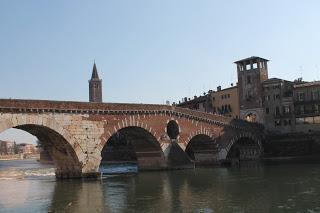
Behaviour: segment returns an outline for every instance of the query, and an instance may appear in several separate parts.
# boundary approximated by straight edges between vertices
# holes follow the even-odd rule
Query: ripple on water
[[[42,177],[55,176],[55,169],[53,168],[40,168],[38,169],[12,169],[4,170],[0,171],[0,180],[1,180],[22,179],[30,177]]]

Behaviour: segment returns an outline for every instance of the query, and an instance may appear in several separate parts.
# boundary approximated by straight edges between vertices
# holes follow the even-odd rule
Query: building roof
[[[275,83],[280,82],[289,82],[293,83],[293,82],[286,80],[278,78],[270,78],[268,79],[264,81],[263,80],[263,84]]]
[[[94,62],[92,74],[91,79],[99,79],[98,73],[95,62]]]
[[[207,95],[203,95],[205,96],[200,96],[190,100],[185,101],[181,103],[177,104],[177,106],[180,106],[190,104],[201,103],[206,102],[206,101],[208,97]]]
[[[253,60],[258,60],[259,59],[261,61],[269,61],[269,60],[264,58],[255,56],[252,56],[250,57],[233,62],[237,64],[243,62],[250,62],[248,61],[252,60],[255,61]]]
[[[294,88],[311,87],[309,86],[320,86],[320,81],[315,81],[311,82],[308,82],[294,85]]]
[[[221,89],[220,91],[212,91],[215,93],[223,92],[227,90],[236,89],[238,88],[238,85],[234,85],[236,86],[233,86]]]

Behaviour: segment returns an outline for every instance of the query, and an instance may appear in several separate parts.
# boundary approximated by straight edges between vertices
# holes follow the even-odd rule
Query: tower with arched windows
[[[240,118],[250,121],[255,122],[263,123],[263,109],[262,104],[263,90],[262,83],[268,79],[268,68],[267,64],[268,60],[260,57],[252,56],[252,57],[237,61],[234,63],[237,65],[238,83],[239,98],[240,112]]]

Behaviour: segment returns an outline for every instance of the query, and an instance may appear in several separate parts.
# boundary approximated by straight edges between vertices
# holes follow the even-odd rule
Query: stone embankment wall
[[[320,155],[320,132],[312,132],[310,133],[297,133],[278,135],[268,135],[266,138],[266,142],[264,145],[264,157],[284,157],[307,156],[313,156]]]

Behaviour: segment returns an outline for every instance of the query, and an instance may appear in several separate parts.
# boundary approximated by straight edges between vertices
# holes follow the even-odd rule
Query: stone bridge
[[[56,177],[61,178],[70,178],[94,176],[99,174],[99,166],[103,157],[102,152],[107,145],[115,142],[119,135],[124,137],[130,142],[132,149],[136,156],[139,170],[158,169],[167,169],[182,168],[186,160],[197,163],[209,164],[222,162],[234,158],[241,160],[250,160],[259,158],[262,151],[263,127],[256,124],[221,116],[165,105],[135,104],[98,103],[55,101],[0,99],[0,132],[13,128],[21,129],[34,135],[41,141],[53,159],[56,167]]]

